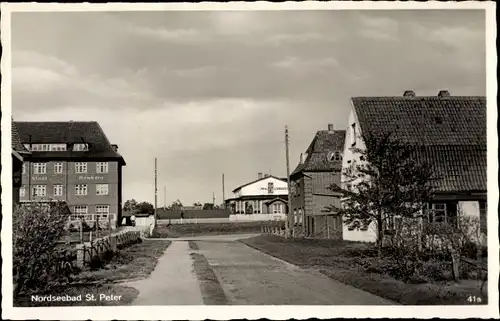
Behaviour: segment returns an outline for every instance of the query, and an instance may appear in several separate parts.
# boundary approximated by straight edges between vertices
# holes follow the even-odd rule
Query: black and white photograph
[[[294,319],[346,317],[498,317],[498,162],[495,4],[491,2],[383,2],[310,2],[288,3],[69,4],[1,4],[2,70],[2,318],[20,319],[172,319]]]

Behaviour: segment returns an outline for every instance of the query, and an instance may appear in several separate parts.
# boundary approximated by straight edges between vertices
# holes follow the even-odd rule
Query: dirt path
[[[316,271],[301,268],[268,255],[236,241],[243,236],[202,237],[189,241],[172,239],[172,243],[161,258],[151,276],[147,279],[123,284],[135,288],[141,292],[132,305],[191,305],[214,304],[241,305],[390,305],[394,303],[367,292],[355,288],[334,280]]]
[[[187,242],[172,242],[158,262],[157,266],[152,273],[147,279],[125,283],[124,285],[132,287],[139,290],[139,296],[131,303],[134,305],[202,305],[203,301],[198,281],[193,269],[193,262],[190,256],[190,250]]]
[[[331,279],[317,271],[303,269],[263,253],[238,242],[228,242],[196,241],[200,253],[205,256],[223,288],[229,304],[234,305],[393,305],[394,303],[372,294]]]

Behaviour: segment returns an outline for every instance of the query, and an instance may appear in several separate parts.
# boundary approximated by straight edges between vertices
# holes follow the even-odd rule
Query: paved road
[[[191,238],[198,245],[198,250],[190,250],[186,240],[174,240],[160,261],[152,275],[149,279],[131,285],[141,292],[135,304],[200,304],[201,296],[189,253],[196,253],[203,254],[214,272],[225,294],[228,304],[235,305],[386,305],[394,303],[369,293],[333,280],[316,271],[303,269],[268,255],[236,241],[244,236],[218,236]]]

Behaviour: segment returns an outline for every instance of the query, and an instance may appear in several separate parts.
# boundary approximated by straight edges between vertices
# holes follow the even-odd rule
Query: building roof
[[[285,202],[285,204],[288,200],[288,197],[278,196],[270,200],[264,202],[264,204],[269,205],[277,201]]]
[[[433,173],[436,179],[432,184],[435,193],[461,192],[483,192],[487,190],[487,155],[486,148],[481,146],[467,145],[434,145],[432,146],[423,146],[416,149],[415,152],[416,159],[428,163],[432,165]]]
[[[32,158],[49,158],[53,159],[76,158],[88,158],[117,160],[125,164],[123,157],[118,153],[109,141],[101,127],[96,121],[90,121],[86,122],[80,121],[70,121],[66,122],[15,122],[19,132],[20,139],[23,144],[50,144],[65,143],[69,144],[80,143],[85,143],[89,144],[89,151],[32,151]]]
[[[286,183],[287,179],[285,178],[280,178],[272,175],[268,175],[250,182],[240,186],[236,188],[232,191],[233,193],[242,188],[255,183],[266,179],[273,178],[278,180],[285,181]]]
[[[459,97],[455,96],[441,97],[436,96],[432,97],[354,97],[352,101],[362,132],[369,132],[376,134],[391,132],[399,142],[411,144],[436,145],[486,145],[486,97]]]
[[[291,175],[295,175],[302,172],[313,172],[324,171],[341,170],[342,162],[340,161],[332,161],[328,159],[328,154],[331,152],[338,151],[343,152],[345,137],[345,130],[335,130],[331,131],[325,130],[319,130],[316,134],[306,151],[307,155],[305,160],[301,163],[293,170]]]
[[[22,156],[23,155],[29,155],[30,153],[24,146],[21,142],[21,141],[18,130],[16,125],[13,121],[11,125],[11,130],[12,150],[18,154]]]
[[[361,132],[365,134],[382,135],[390,132],[398,142],[415,146],[415,157],[420,161],[430,163],[438,180],[434,182],[435,192],[445,192],[486,191],[486,97],[466,96],[450,96],[446,92],[444,96],[372,97],[356,97],[351,99],[357,116]]]

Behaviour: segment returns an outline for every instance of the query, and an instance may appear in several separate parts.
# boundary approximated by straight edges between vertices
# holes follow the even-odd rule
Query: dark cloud
[[[251,11],[235,12],[213,11],[12,13],[13,85],[13,116],[25,119],[93,119],[99,121],[113,141],[118,143],[127,160],[125,196],[144,195],[150,183],[143,175],[144,161],[159,155],[166,179],[178,185],[178,198],[190,198],[190,190],[200,202],[204,190],[218,189],[219,175],[212,173],[226,171],[229,187],[255,177],[255,172],[271,170],[279,175],[284,175],[283,125],[288,124],[291,129],[291,149],[293,166],[316,132],[330,123],[342,129],[349,113],[349,97],[368,95],[400,95],[406,89],[413,89],[420,95],[434,94],[442,88],[458,95],[484,95],[486,86],[485,37],[485,11],[457,10],[355,11],[316,10],[312,11]],[[195,188],[182,181],[197,181]]]

